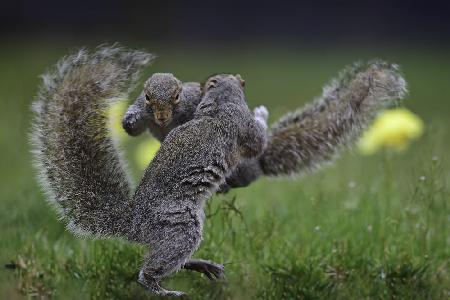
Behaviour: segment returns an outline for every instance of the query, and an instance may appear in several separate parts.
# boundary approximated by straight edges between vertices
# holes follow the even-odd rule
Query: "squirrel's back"
[[[81,50],[60,60],[55,68],[44,74],[37,98],[33,104],[34,118],[31,135],[34,158],[39,174],[40,181],[50,201],[56,208],[60,215],[67,223],[68,229],[77,234],[90,234],[99,235],[122,234],[126,231],[130,208],[131,187],[128,175],[114,140],[111,138],[107,123],[108,117],[107,113],[109,106],[127,93],[138,78],[139,71],[151,62],[152,55],[138,51],[127,51],[119,47],[105,47],[98,48],[95,52]]]

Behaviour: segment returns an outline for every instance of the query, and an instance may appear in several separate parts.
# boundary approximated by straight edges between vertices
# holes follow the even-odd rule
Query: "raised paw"
[[[185,269],[187,269],[195,271],[202,273],[206,276],[207,276],[209,280],[213,280],[222,278],[224,274],[224,266],[213,262],[199,259],[194,259],[196,260],[191,260],[187,261],[183,267]]]
[[[266,127],[267,127],[267,125],[269,113],[266,107],[261,105],[255,108],[254,109],[254,118]]]
[[[134,125],[137,121],[137,113],[133,111],[130,111],[126,112],[122,120],[123,125],[127,125],[130,126]]]
[[[122,126],[125,131],[130,135],[132,136],[136,136],[143,132],[145,130],[146,126],[146,121],[148,118],[148,116],[142,113],[137,112],[136,110],[130,109],[125,115],[122,120]]]

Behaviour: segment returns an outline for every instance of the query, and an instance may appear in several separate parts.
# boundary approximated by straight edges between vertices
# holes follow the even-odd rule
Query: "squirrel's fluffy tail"
[[[343,70],[336,79],[324,87],[322,96],[301,110],[288,114],[280,119],[271,129],[271,137],[267,148],[260,160],[260,165],[264,174],[273,176],[298,174],[303,171],[313,169],[322,163],[330,161],[340,149],[353,143],[381,109],[393,105],[397,99],[403,98],[406,93],[406,84],[396,65],[391,65],[381,61],[372,61],[365,64],[358,63]]]
[[[32,130],[32,148],[37,168],[40,173],[40,181],[50,200],[67,224],[68,230],[81,235],[88,234],[97,236],[126,234],[129,224],[131,200],[131,186],[129,177],[115,143],[111,137],[107,124],[108,119],[107,112],[109,106],[120,97],[124,97],[137,79],[141,69],[152,61],[153,55],[139,51],[128,51],[116,46],[98,48],[93,52],[81,50],[60,60],[56,67],[42,76],[43,81],[32,107],[35,115]]]

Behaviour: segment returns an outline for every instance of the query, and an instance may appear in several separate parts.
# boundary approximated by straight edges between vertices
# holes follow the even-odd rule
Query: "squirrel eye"
[[[146,93],[145,95],[146,103],[149,104],[150,104],[150,98]]]

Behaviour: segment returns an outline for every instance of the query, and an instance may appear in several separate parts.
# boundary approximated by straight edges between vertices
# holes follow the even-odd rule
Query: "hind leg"
[[[145,261],[140,272],[138,281],[152,292],[159,295],[166,296],[182,296],[184,292],[172,291],[166,290],[159,285],[163,278],[180,269],[191,256],[201,241],[201,227],[193,223],[190,224],[180,224],[162,227],[160,226],[152,233],[150,246],[151,246],[149,254],[145,257]]]
[[[205,274],[210,280],[214,280],[214,276],[217,280],[218,279],[223,277],[224,270],[224,266],[211,261],[204,260],[198,259],[189,259],[182,267],[182,268],[191,270]]]

